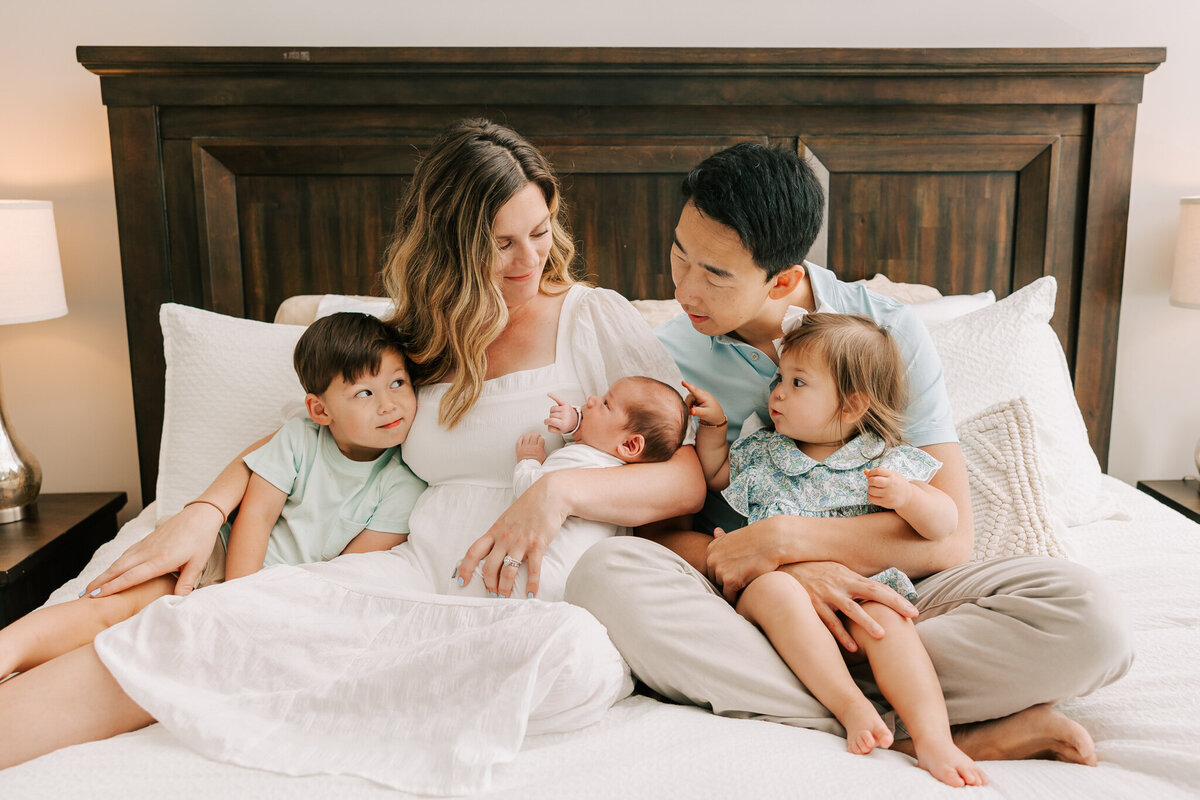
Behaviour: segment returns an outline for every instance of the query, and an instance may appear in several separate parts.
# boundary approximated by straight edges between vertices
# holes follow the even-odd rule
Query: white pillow
[[[1000,401],[1021,397],[1027,398],[1036,429],[1049,510],[1066,525],[1079,525],[1108,516],[1108,504],[1102,501],[1100,491],[1100,468],[1089,442],[1086,427],[1076,401],[1062,347],[1049,322],[1054,310],[1056,283],[1053,277],[1043,277],[996,303],[936,327],[930,332],[944,367],[946,385],[956,425]]]
[[[981,293],[966,295],[949,295],[932,300],[913,303],[910,307],[929,330],[950,320],[995,303],[995,294],[990,290]]]
[[[171,515],[203,491],[233,458],[254,441],[272,432],[302,407],[304,393],[292,367],[292,352],[304,326],[272,324],[236,318],[175,304],[163,304],[160,313],[166,363],[164,415],[157,486],[158,519]]]
[[[1046,510],[1044,485],[1039,463],[1036,430],[1028,401],[1022,397],[994,405],[960,424],[957,428],[969,478],[975,533],[973,561],[1019,554],[1067,557],[1059,536],[1062,525]]]

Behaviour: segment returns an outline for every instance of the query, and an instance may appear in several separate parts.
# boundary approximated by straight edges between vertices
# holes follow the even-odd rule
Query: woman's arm
[[[189,504],[177,514],[167,519],[143,539],[131,546],[113,564],[86,587],[84,592],[94,596],[107,596],[155,577],[178,570],[180,574],[174,594],[185,595],[192,591],[210,556],[221,525],[228,516],[240,503],[247,487],[250,472],[241,459],[262,446],[272,438],[267,436],[254,443],[235,458],[220,474],[210,487],[196,499],[206,502]]]
[[[271,533],[284,507],[288,495],[257,474],[251,474],[239,513],[231,528],[226,557],[225,580],[232,580],[259,571],[263,565]]]
[[[630,527],[699,510],[704,501],[704,480],[694,448],[685,445],[667,462],[635,464],[603,469],[568,469],[550,473],[540,478],[503,513],[485,534],[469,548],[458,569],[458,579],[465,585],[481,560],[485,585],[489,591],[508,597],[512,587],[512,576],[499,572],[505,555],[527,563],[527,591],[531,597],[537,594],[542,556],[568,516],[575,516]]]

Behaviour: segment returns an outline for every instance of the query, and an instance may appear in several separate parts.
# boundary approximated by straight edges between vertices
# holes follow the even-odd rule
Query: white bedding
[[[944,787],[897,753],[877,752],[867,757],[847,755],[842,741],[831,736],[765,722],[718,718],[698,709],[667,705],[637,695],[620,702],[598,723],[575,733],[529,736],[516,759],[495,769],[491,797],[525,800],[594,797],[902,797],[1125,798],[1167,798],[1200,796],[1200,749],[1195,745],[1194,722],[1200,718],[1200,585],[1194,577],[1200,567],[1200,527],[1115,479],[1104,477],[1103,488],[1131,519],[1101,521],[1070,529],[1067,539],[1073,558],[1098,570],[1125,600],[1135,628],[1136,662],[1126,678],[1090,696],[1065,703],[1061,708],[1084,725],[1096,739],[1101,766],[1091,768],[1041,761],[984,763],[991,785],[971,790]],[[190,798],[219,797],[360,798],[406,796],[359,778],[286,776],[213,762],[184,747],[159,725],[106,741],[69,748],[0,773],[0,798],[93,797],[157,798],[181,792]],[[126,525],[115,540],[99,550],[81,577],[58,590],[51,601],[75,597],[84,582],[148,529],[153,509]]]

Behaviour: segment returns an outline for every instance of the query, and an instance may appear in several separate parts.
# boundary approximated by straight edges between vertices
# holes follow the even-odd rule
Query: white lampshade
[[[1172,286],[1170,296],[1170,304],[1183,307],[1200,309],[1200,197],[1187,197],[1181,199],[1180,216]]]
[[[38,321],[62,316],[67,313],[52,205],[50,201],[0,200],[0,325]]]

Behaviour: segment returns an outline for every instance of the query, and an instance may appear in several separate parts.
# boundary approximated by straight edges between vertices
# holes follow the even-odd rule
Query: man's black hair
[[[701,213],[736,232],[756,263],[770,278],[789,266],[802,263],[823,224],[824,191],[810,165],[791,150],[771,148],[758,143],[741,143],[708,157],[688,173],[681,186],[685,201],[691,201]]]

